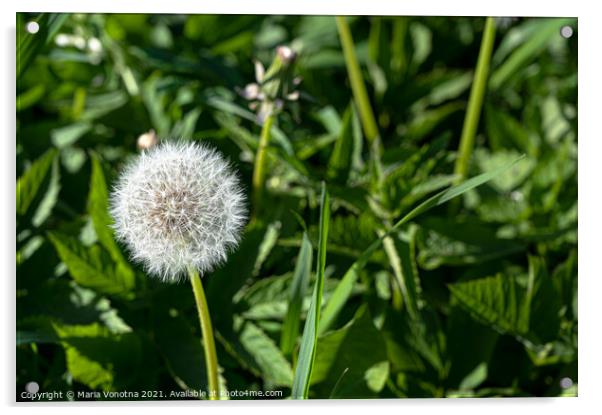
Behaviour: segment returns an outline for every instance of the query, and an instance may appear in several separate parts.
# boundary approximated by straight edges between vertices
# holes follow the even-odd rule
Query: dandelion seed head
[[[165,141],[139,155],[125,168],[112,192],[110,200],[110,210],[115,222],[114,227],[117,236],[129,249],[133,260],[142,264],[148,273],[167,281],[175,281],[186,275],[188,267],[196,268],[201,274],[211,271],[226,259],[228,252],[238,244],[241,231],[246,221],[245,198],[238,179],[227,161],[216,151],[202,144]]]

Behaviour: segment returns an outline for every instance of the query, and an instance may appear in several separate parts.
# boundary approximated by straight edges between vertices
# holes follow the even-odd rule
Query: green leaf
[[[292,392],[292,399],[307,399],[315,359],[318,340],[318,324],[320,320],[320,312],[324,282],[324,274],[326,259],[326,252],[330,215],[329,196],[324,181],[322,187],[320,221],[318,252],[317,269],[316,274],[317,276],[311,303],[307,316],[303,333],[301,343],[297,365],[295,371]]]
[[[485,119],[487,136],[491,148],[497,152],[501,149],[506,148],[510,149],[514,148],[523,153],[526,153],[529,157],[536,158],[538,155],[540,145],[538,136],[529,130],[525,125],[508,113],[490,105],[486,105],[485,110]]]
[[[286,355],[290,355],[294,348],[299,332],[301,317],[301,309],[303,300],[305,297],[311,274],[312,256],[312,246],[306,232],[304,232],[300,250],[298,255],[290,291],[290,296],[287,313],[282,326],[280,344],[282,352]]]
[[[113,221],[108,212],[108,193],[106,181],[102,166],[96,155],[91,156],[92,164],[92,172],[90,182],[90,191],[88,197],[88,201],[87,208],[93,223],[95,232],[101,245],[108,251],[112,259],[116,262],[118,270],[124,281],[135,282],[135,275],[134,271],[122,254],[121,250],[114,239],[114,234],[112,228]]]
[[[507,165],[502,166],[492,171],[487,172],[467,180],[460,184],[438,193],[425,201],[412,210],[402,218],[385,234],[370,245],[351,266],[340,281],[326,306],[320,322],[320,334],[328,329],[348,299],[352,291],[353,286],[358,276],[358,271],[362,268],[373,253],[380,245],[384,238],[408,222],[431,208],[442,204],[458,196],[491,180],[510,168],[525,157],[521,156]]]
[[[387,349],[392,371],[424,375],[433,374],[438,380],[446,370],[446,364],[444,360],[446,339],[436,312],[431,308],[425,306],[420,311],[419,318],[412,318],[406,313],[400,313],[392,307],[387,307],[386,316],[382,330],[386,340]]]
[[[529,330],[530,306],[527,291],[518,285],[514,276],[506,276],[499,274],[495,276],[447,285],[454,299],[475,318],[482,323],[489,325],[504,333],[519,335],[525,335]]]
[[[70,326],[55,324],[54,328],[65,349],[67,368],[73,379],[93,389],[99,389],[105,391],[122,390],[132,386],[139,388],[152,388],[156,386],[156,378],[157,364],[155,355],[151,353],[152,349],[136,333],[113,334],[98,324],[93,324],[85,326]]]
[[[97,245],[87,247],[81,244],[77,239],[56,233],[51,233],[48,235],[59,256],[68,269],[74,280],[79,284],[106,294],[125,296],[133,290],[135,283],[135,277],[131,269],[125,267],[121,264],[116,265],[101,247]]]
[[[462,390],[468,389],[469,390],[478,387],[481,383],[487,379],[488,368],[487,364],[483,362],[477,365],[472,372],[469,373],[462,381],[459,386],[459,389]]]
[[[45,94],[46,90],[46,86],[43,84],[37,84],[26,91],[18,95],[16,99],[16,108],[17,112],[22,111],[32,106],[38,102]]]
[[[457,217],[448,219],[439,217],[429,217],[421,220],[421,230],[419,234],[419,241],[420,253],[418,257],[418,262],[423,269],[432,270],[444,265],[462,266],[480,263],[522,252],[527,248],[524,244],[511,239],[505,239],[497,237],[495,228],[472,217]]]
[[[250,321],[245,321],[239,331],[239,340],[261,371],[264,381],[273,386],[283,386],[290,387],[293,378],[293,374],[291,366],[282,353],[274,341],[269,337],[258,327]]]
[[[198,119],[201,114],[201,109],[197,108],[187,113],[185,116],[174,125],[171,132],[169,136],[180,139],[188,140],[192,139]]]
[[[16,209],[17,215],[26,220],[30,217],[34,226],[40,226],[49,215],[56,202],[60,188],[59,177],[59,169],[57,157],[58,151],[55,149],[50,149],[43,156],[36,160],[26,172],[18,179],[16,187]]]
[[[536,162],[530,158],[525,158],[525,160],[509,169],[492,180],[490,184],[492,187],[500,192],[508,192],[515,189],[517,186],[521,185],[532,172]],[[507,151],[501,150],[491,153],[483,149],[478,149],[473,156],[481,171],[490,171],[507,164],[518,157],[519,153],[512,151]]]
[[[375,397],[377,393],[381,391],[389,374],[389,364],[384,340],[380,332],[375,327],[366,308],[362,307],[351,321],[341,329],[330,332],[319,338],[312,380],[312,384],[316,389],[330,391],[336,386],[336,393],[333,398],[353,398],[357,399]],[[346,371],[345,376],[340,375]]]
[[[329,134],[339,134],[342,127],[342,123],[340,118],[336,110],[331,106],[326,106],[318,111],[316,114],[316,117],[322,124],[325,127]]]
[[[264,236],[259,247],[254,266],[253,274],[258,275],[264,262],[265,261],[276,244],[280,233],[281,223],[277,221],[268,225]]]
[[[60,149],[68,147],[76,142],[87,133],[92,129],[92,125],[87,122],[80,122],[78,123],[72,124],[59,128],[55,129],[51,131],[51,140],[54,145],[55,146]]]

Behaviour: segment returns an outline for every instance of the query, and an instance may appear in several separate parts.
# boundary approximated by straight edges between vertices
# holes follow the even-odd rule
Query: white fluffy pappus
[[[148,273],[165,281],[176,281],[185,276],[189,267],[195,268],[202,275],[226,260],[228,252],[238,244],[241,232],[246,220],[246,200],[238,179],[228,162],[216,151],[205,145],[192,142],[175,142],[165,141],[150,150],[143,152],[127,165],[113,189],[110,198],[110,211],[113,218],[116,235],[129,249],[133,260],[142,264]]]

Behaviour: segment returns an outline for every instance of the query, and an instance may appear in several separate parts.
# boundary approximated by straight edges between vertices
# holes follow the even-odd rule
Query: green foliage
[[[295,376],[292,389],[292,397],[295,399],[307,399],[309,395],[309,388],[316,357],[316,351],[318,343],[318,329],[320,321],[320,313],[323,295],[324,285],[324,276],[327,250],[327,245],[330,216],[330,198],[325,184],[323,181],[320,206],[319,237],[317,256],[317,260],[316,279],[310,305],[305,324],[301,341],[298,360],[295,371]]]
[[[287,313],[283,322],[281,338],[281,345],[282,351],[286,354],[291,354],[294,348],[299,332],[301,317],[302,302],[305,297],[311,274],[312,256],[312,246],[306,233],[304,233],[301,244],[301,248],[298,256],[292,281]]]
[[[221,267],[202,278],[214,328],[222,391],[280,390],[283,398],[383,398],[477,396],[573,396],[577,394],[577,19],[537,18],[497,21],[488,71],[476,68],[487,19],[381,16],[336,18],[329,16],[22,14],[17,14],[17,141],[16,145],[17,393],[33,379],[45,390],[84,392],[157,390],[165,393],[208,389],[194,298],[188,284],[166,284],[149,277],[114,237],[107,199],[121,169],[137,154],[137,137],[152,130],[161,138],[203,141],[226,155],[239,173],[249,201],[261,199],[261,210],[252,210],[240,244]],[[268,67],[281,43],[292,46],[299,54],[286,76],[301,77],[299,100],[287,100],[265,131],[260,195],[251,185],[263,131],[254,108],[238,93],[255,80],[255,59]],[[471,108],[470,151],[458,152],[469,100]],[[559,28],[568,23],[576,33],[568,40],[559,35]],[[25,24],[35,19],[41,27],[37,34],[26,33]],[[480,99],[469,99],[476,73]],[[559,380],[569,376],[576,386],[562,390]],[[462,157],[462,175],[453,174],[458,157]]]

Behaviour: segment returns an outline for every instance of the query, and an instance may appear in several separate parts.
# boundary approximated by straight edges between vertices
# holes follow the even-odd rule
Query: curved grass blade
[[[316,350],[318,333],[318,324],[320,320],[320,307],[322,300],[328,231],[330,217],[329,196],[324,181],[322,185],[321,205],[317,268],[317,275],[310,307],[306,320],[300,347],[299,355],[293,381],[292,394],[292,399],[307,399]]]
[[[302,302],[308,287],[311,273],[312,257],[312,245],[306,232],[304,232],[301,244],[301,248],[298,256],[292,281],[290,301],[288,306],[288,310],[283,323],[280,343],[282,352],[286,355],[290,355],[294,348],[299,331]]]
[[[434,207],[442,204],[458,196],[491,180],[500,174],[506,171],[525,157],[524,155],[511,162],[494,170],[482,174],[469,179],[458,185],[449,188],[436,194],[419,205],[402,218],[388,231],[370,245],[351,266],[340,281],[325,308],[319,327],[319,333],[322,333],[328,329],[350,296],[354,284],[358,277],[359,270],[363,267],[372,254],[380,245],[385,238],[405,224],[419,215]]]

